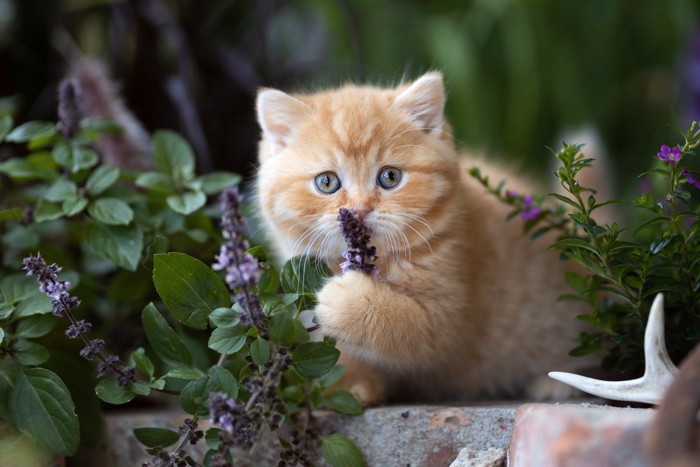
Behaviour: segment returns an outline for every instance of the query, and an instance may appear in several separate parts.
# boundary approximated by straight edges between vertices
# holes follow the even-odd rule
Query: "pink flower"
[[[664,162],[676,162],[681,158],[682,153],[679,147],[674,145],[673,149],[666,145],[662,145],[659,152],[657,153],[657,157]]]

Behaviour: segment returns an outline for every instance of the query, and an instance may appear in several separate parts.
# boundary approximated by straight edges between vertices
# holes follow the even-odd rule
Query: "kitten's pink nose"
[[[365,219],[368,214],[373,211],[373,209],[368,207],[356,207],[358,208],[354,208],[354,212],[357,214],[358,218],[363,223]]]

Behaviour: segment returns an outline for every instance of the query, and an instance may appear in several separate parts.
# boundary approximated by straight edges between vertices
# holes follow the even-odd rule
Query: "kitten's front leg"
[[[392,368],[413,368],[423,365],[429,365],[435,351],[435,339],[440,332],[434,319],[417,300],[397,291],[387,283],[373,278],[357,271],[349,271],[340,276],[330,279],[319,293],[316,314],[324,333],[337,339],[340,348],[350,352],[355,356],[376,364]]]

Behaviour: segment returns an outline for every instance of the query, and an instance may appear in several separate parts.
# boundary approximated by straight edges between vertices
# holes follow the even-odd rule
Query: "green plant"
[[[241,181],[237,174],[221,172],[196,176],[194,155],[188,143],[172,131],[158,131],[152,137],[152,171],[133,171],[102,165],[93,144],[101,137],[122,131],[106,119],[83,119],[69,92],[59,108],[60,123],[30,122],[15,127],[11,114],[0,115],[0,142],[27,145],[30,154],[0,162],[0,174],[7,175],[0,215],[2,262],[0,280],[0,417],[54,454],[73,455],[80,444],[94,442],[100,427],[101,401],[116,406],[156,392],[173,395],[187,416],[179,431],[144,427],[134,433],[154,457],[153,465],[230,465],[230,447],[247,448],[265,433],[297,424],[298,436],[280,435],[281,458],[291,463],[310,463],[311,451],[319,447],[329,463],[362,464],[362,456],[347,436],[317,432],[310,411],[322,407],[357,415],[363,409],[349,391],[328,389],[342,376],[342,367],[335,367],[339,354],[332,341],[310,342],[309,331],[298,318],[302,311],[311,308],[326,271],[296,258],[278,271],[266,261],[263,249],[246,244],[237,191],[228,188]],[[210,450],[205,459],[194,460],[184,448],[205,436],[198,428],[199,419],[209,415],[216,425],[205,434]],[[221,238],[215,207],[208,204],[208,197],[224,190],[222,226],[224,242],[213,269],[205,263],[213,260]],[[243,437],[227,423],[225,408],[233,406],[248,423]],[[77,354],[97,361],[99,382]],[[124,363],[101,349],[130,355]],[[57,321],[68,318],[67,339]],[[19,271],[24,257],[24,269],[40,282]]]
[[[533,238],[554,230],[560,237],[550,246],[561,252],[562,256],[580,264],[586,273],[566,272],[566,279],[574,293],[563,295],[561,299],[584,301],[592,310],[578,318],[592,325],[595,331],[581,333],[579,345],[570,353],[577,356],[599,351],[604,354],[603,367],[623,370],[643,368],[643,334],[652,299],[658,293],[665,293],[666,339],[671,357],[677,364],[700,339],[700,242],[698,238],[700,206],[697,202],[700,183],[692,167],[694,151],[700,144],[700,130],[694,121],[689,129],[681,133],[684,141],[673,148],[663,145],[657,155],[657,166],[641,176],[655,179],[649,186],[663,187],[660,192],[645,192],[631,203],[612,200],[601,202],[592,188],[579,185],[576,177],[582,168],[592,166],[593,160],[582,156],[581,146],[564,144],[555,154],[561,165],[554,173],[566,194],[547,193],[559,203],[554,207],[546,207],[544,196],[525,196],[505,190],[504,183],[494,186],[474,168],[471,173],[491,192],[513,208],[510,217],[519,216],[525,220],[524,228]],[[595,211],[609,204],[615,204],[619,215],[632,218],[629,227],[617,222],[602,224],[595,220]]]

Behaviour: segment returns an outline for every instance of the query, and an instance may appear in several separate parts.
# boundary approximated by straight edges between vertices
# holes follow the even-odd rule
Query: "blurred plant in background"
[[[574,0],[506,0],[436,1],[405,0],[237,1],[151,0],[0,0],[0,96],[13,94],[24,119],[47,119],[53,114],[53,88],[77,53],[103,57],[121,83],[128,104],[148,129],[169,128],[179,131],[194,145],[202,172],[217,168],[248,174],[252,170],[258,131],[252,112],[255,90],[262,85],[306,89],[355,79],[387,84],[435,68],[444,70],[450,92],[448,113],[459,141],[493,155],[522,158],[528,165],[545,165],[543,145],[555,145],[564,130],[590,123],[598,128],[616,166],[636,173],[645,170],[647,162],[641,156],[648,147],[659,146],[673,134],[666,126],[669,121],[684,125],[697,116],[700,51],[700,8],[695,0],[578,1]]]

